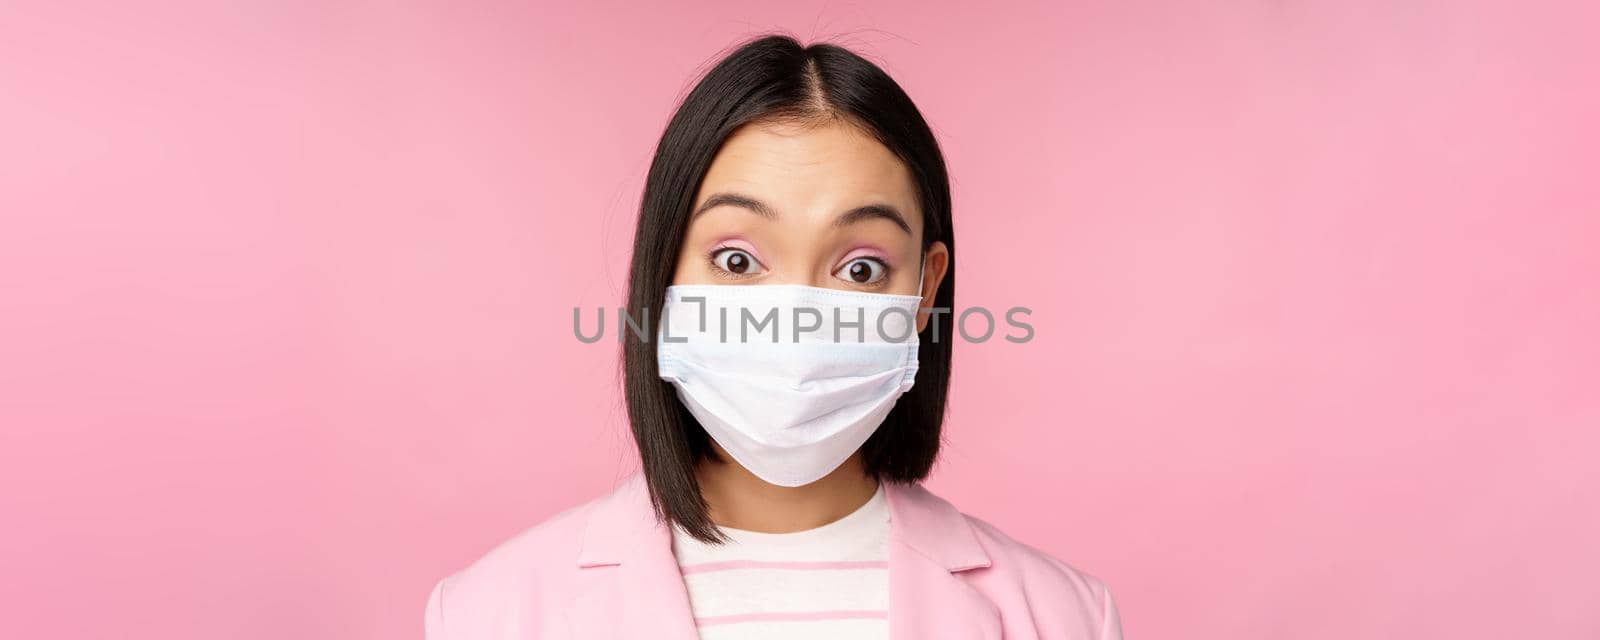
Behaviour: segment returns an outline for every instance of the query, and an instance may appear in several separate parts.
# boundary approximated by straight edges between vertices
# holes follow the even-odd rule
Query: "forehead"
[[[696,207],[712,194],[729,191],[763,200],[784,216],[825,216],[867,204],[890,204],[908,216],[913,230],[922,226],[914,186],[908,169],[889,149],[851,123],[836,120],[821,124],[758,123],[745,126],[728,138],[714,159],[696,196]]]

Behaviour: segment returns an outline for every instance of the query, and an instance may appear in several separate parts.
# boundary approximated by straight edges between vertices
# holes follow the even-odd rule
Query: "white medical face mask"
[[[901,395],[912,387],[918,365],[916,320],[920,296],[851,292],[797,285],[679,285],[668,287],[657,348],[660,377],[673,383],[681,400],[712,438],[740,464],[768,483],[792,487],[812,483],[836,469],[875,431]]]

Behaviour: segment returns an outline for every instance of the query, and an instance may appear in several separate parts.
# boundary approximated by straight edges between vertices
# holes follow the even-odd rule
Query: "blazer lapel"
[[[965,516],[947,502],[929,493],[919,485],[886,484],[886,491],[891,513],[891,539],[889,553],[890,602],[889,627],[892,640],[998,640],[1001,636],[1001,619],[996,606],[956,574],[990,567],[990,562]]]
[[[588,577],[589,589],[575,597],[567,611],[573,637],[586,640],[609,638],[658,638],[662,640],[697,640],[698,635],[682,576],[672,552],[670,530],[656,519],[642,475],[634,473],[609,497],[597,503],[589,515],[577,566],[584,572],[600,572]]]
[[[672,554],[670,531],[656,519],[642,475],[635,474],[589,512],[578,564],[582,572],[597,572],[584,577],[586,588],[574,598],[568,612],[570,629],[576,639],[651,638],[666,640],[697,640],[697,631],[680,570]],[[991,563],[966,517],[947,502],[916,485],[885,484],[890,513],[889,567],[891,640],[1000,640],[1002,623],[996,606],[956,574],[988,568]]]
[[[655,638],[663,640],[697,640],[698,632],[692,613],[681,571],[671,551],[670,533],[663,527],[658,527],[662,534],[642,541],[619,568],[619,590],[622,619],[623,638]]]

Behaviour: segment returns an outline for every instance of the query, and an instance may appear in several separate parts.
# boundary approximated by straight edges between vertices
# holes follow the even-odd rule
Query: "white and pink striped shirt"
[[[882,640],[888,638],[888,556],[889,514],[882,485],[861,508],[838,520],[811,530],[777,534],[722,528],[730,541],[721,545],[709,545],[674,529],[673,550],[683,575],[701,640],[778,640],[822,638],[845,640]]]

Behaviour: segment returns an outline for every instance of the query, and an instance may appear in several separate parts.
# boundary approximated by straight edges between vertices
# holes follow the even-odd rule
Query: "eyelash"
[[[718,255],[724,251],[731,250],[737,250],[748,256],[757,264],[765,267],[751,252],[738,246],[724,245],[719,245],[710,250],[707,256],[708,265],[715,276],[732,280],[740,280],[754,276],[747,274],[739,274],[731,272],[721,267],[717,262]]]
[[[755,276],[748,274],[740,274],[731,272],[721,267],[718,263],[717,258],[720,253],[730,250],[735,250],[743,253],[764,269],[765,267],[751,252],[741,247],[728,245],[718,245],[710,250],[706,256],[708,265],[716,277],[732,280],[739,280]],[[867,260],[876,263],[882,271],[882,276],[874,283],[857,283],[846,280],[841,280],[854,287],[865,289],[878,289],[887,287],[894,274],[894,270],[886,260],[872,255],[857,255],[844,262],[840,268],[858,260]]]
[[[883,273],[876,282],[868,283],[858,283],[842,279],[841,280],[854,287],[865,289],[879,289],[887,287],[895,272],[886,260],[872,255],[857,255],[844,262],[839,269],[856,261],[870,261],[876,263]]]

